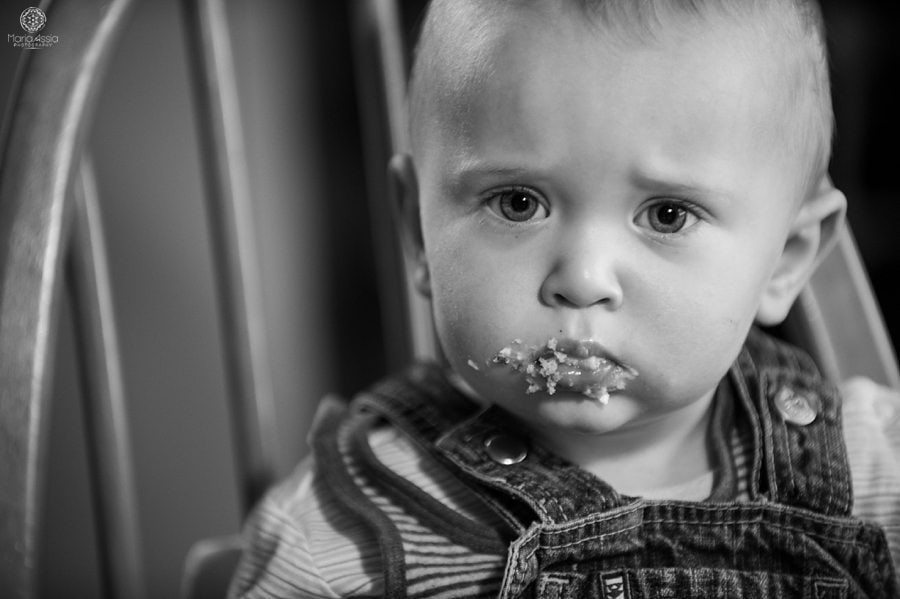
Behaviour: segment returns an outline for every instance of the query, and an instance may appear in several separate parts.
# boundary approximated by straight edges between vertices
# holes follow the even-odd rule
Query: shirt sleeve
[[[895,567],[900,571],[900,393],[877,384],[868,379],[855,378],[846,382],[842,388],[844,400],[843,410],[845,439],[847,447],[854,492],[854,515],[861,519],[879,524],[885,531]]]

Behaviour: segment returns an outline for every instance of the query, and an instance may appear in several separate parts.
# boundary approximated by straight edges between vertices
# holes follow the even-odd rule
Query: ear
[[[784,320],[796,298],[818,265],[835,243],[838,231],[844,224],[846,209],[846,199],[843,193],[833,187],[830,178],[826,175],[821,181],[816,192],[799,207],[780,258],[766,288],[763,293],[756,319],[760,324],[769,326],[778,324]]]
[[[401,239],[405,256],[413,265],[413,282],[418,292],[428,298],[431,293],[429,271],[425,255],[419,208],[419,190],[413,160],[409,154],[395,154],[388,163],[388,185],[391,202],[398,217]]]

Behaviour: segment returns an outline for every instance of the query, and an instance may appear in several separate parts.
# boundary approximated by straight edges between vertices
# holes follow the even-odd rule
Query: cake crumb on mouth
[[[636,377],[637,373],[634,369],[593,353],[588,346],[593,342],[568,340],[562,345],[556,337],[552,337],[541,346],[525,346],[518,338],[498,351],[491,359],[491,363],[507,365],[514,371],[523,373],[527,384],[526,393],[530,394],[543,391],[552,396],[560,388],[578,392],[605,405],[609,402],[610,392],[623,389],[628,381]],[[469,364],[477,370],[477,365]],[[562,349],[563,345],[569,350]]]

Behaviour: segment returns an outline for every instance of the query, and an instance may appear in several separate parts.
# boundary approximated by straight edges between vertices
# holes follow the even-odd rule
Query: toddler
[[[426,15],[409,88],[411,151],[390,163],[419,291],[429,298],[445,364],[418,364],[359,395],[351,404],[325,399],[313,427],[312,457],[263,501],[247,524],[247,550],[231,587],[233,597],[601,597],[896,598],[900,595],[893,566],[900,552],[900,473],[897,425],[882,414],[893,399],[862,380],[848,386],[843,401],[806,355],[755,328],[780,323],[844,220],[845,199],[827,178],[833,118],[821,16],[812,0],[434,0]]]

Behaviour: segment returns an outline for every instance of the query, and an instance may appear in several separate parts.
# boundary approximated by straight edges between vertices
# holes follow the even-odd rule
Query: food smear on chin
[[[552,396],[560,388],[578,392],[604,405],[609,402],[609,392],[623,389],[629,381],[638,375],[634,369],[601,356],[591,353],[591,341],[566,341],[562,344],[555,338],[551,338],[542,346],[527,346],[517,339],[497,352],[491,359],[491,363],[508,365],[513,370],[524,374],[527,385],[526,392],[530,394],[543,391]]]

